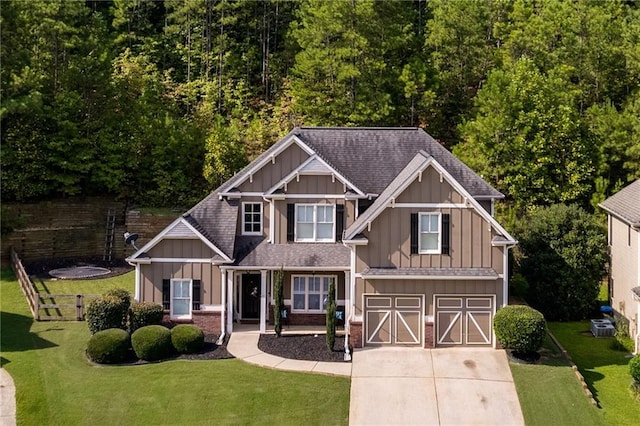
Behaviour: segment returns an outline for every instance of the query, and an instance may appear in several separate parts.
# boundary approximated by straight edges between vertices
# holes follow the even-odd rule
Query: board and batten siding
[[[297,144],[293,143],[283,151],[275,157],[275,162],[269,161],[261,168],[253,174],[251,179],[247,179],[237,187],[242,192],[264,192],[271,188],[295,169],[302,163],[309,158],[309,154],[302,150]]]
[[[417,179],[412,182],[395,200],[396,203],[462,203],[464,200],[462,196],[445,180],[440,181],[440,175],[433,167],[429,167],[423,171],[421,180]]]
[[[274,220],[275,236],[275,244],[287,244],[287,204],[344,204],[344,230],[353,223],[355,219],[355,202],[351,200],[337,199],[287,199],[285,200],[279,200],[275,201],[275,216]]]
[[[201,303],[205,305],[221,305],[221,274],[218,267],[209,263],[177,263],[154,263],[147,265],[140,265],[142,278],[140,300],[162,304],[162,283],[163,279],[169,279],[180,278],[197,280],[201,280],[201,286],[202,296]]]
[[[344,184],[337,179],[332,178],[330,175],[300,175],[299,178],[295,178],[286,185],[286,194],[318,194],[322,195],[327,194],[344,194],[345,190]]]
[[[369,239],[368,245],[357,247],[356,271],[361,272],[368,267],[427,268],[446,268],[477,267],[492,268],[499,274],[503,273],[503,247],[493,247],[491,243],[495,233],[488,222],[472,208],[454,208],[440,209],[388,207],[372,222],[371,231],[364,230],[363,234]],[[411,254],[411,214],[421,212],[450,214],[450,255],[430,254]]]
[[[495,295],[498,302],[502,300],[503,294],[503,279],[489,280],[424,280],[402,279],[366,280],[361,278],[357,278],[356,283],[356,293],[355,298],[356,304],[355,315],[363,315],[363,304],[364,294],[385,294],[408,295],[425,295],[425,315],[434,315],[433,298],[434,294],[461,295]]]

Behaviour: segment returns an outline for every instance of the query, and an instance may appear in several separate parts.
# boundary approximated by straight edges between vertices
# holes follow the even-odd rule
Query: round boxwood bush
[[[150,302],[143,302],[139,303],[134,303],[131,307],[129,313],[129,320],[130,330],[132,333],[139,328],[150,325],[159,325],[162,323],[164,311],[162,305]]]
[[[631,359],[629,363],[629,367],[630,373],[634,381],[637,385],[640,385],[640,355],[637,355]]]
[[[505,349],[511,349],[516,356],[526,356],[536,352],[540,349],[543,343],[546,331],[546,322],[543,315],[538,311],[528,306],[521,305],[505,306],[496,313],[494,320],[494,329],[497,339]]]
[[[178,325],[171,330],[171,341],[175,349],[180,353],[184,353],[186,354],[198,352],[204,347],[204,334],[201,329],[194,325],[182,324],[183,325]]]
[[[131,338],[127,331],[117,328],[113,328],[99,331],[92,335],[88,343],[86,352],[89,358],[93,361],[102,364],[110,364],[119,363],[125,361],[130,357],[131,352]]]
[[[132,334],[131,339],[133,349],[137,357],[142,360],[151,361],[161,360],[170,356],[174,350],[171,341],[171,331],[166,327],[159,325],[149,325],[138,329]]]

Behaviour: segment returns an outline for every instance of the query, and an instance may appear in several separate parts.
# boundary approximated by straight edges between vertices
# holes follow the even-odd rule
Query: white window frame
[[[337,289],[338,279],[336,275],[308,275],[299,274],[291,276],[291,308],[293,313],[326,313],[326,307],[325,309],[326,299],[323,295],[328,295],[328,288],[325,294],[322,287],[324,278],[330,279],[333,278],[336,286],[336,300],[337,302],[338,287]],[[320,299],[321,309],[309,309],[309,294],[319,294],[317,293],[309,293],[309,278],[321,278]],[[294,286],[295,278],[304,279],[305,295],[305,309],[295,309],[295,290]],[[330,285],[330,281],[328,281],[328,285]]]
[[[295,242],[335,242],[336,212],[336,205],[332,204],[318,204],[300,203],[295,205],[295,209],[294,222],[295,220],[294,239]],[[298,238],[298,207],[313,207],[313,236],[310,238]],[[317,237],[318,217],[317,213],[318,207],[324,207],[322,208],[331,207],[332,209],[332,227],[331,238],[320,239]],[[321,222],[325,224],[330,222]]]
[[[418,229],[418,242],[419,248],[418,250],[419,254],[441,254],[442,240],[442,214],[434,212],[419,212]],[[438,216],[437,249],[430,249],[422,248],[422,221],[424,217],[430,217],[433,216]],[[433,234],[436,232],[428,232],[428,234]]]
[[[193,301],[193,279],[176,278],[170,280],[170,317],[174,319],[192,319]],[[182,314],[176,315],[174,311],[174,307],[175,305],[174,300],[179,298],[174,297],[174,284],[179,282],[184,283],[184,282],[188,283],[189,293],[188,304],[189,310],[188,314]],[[186,300],[186,298],[181,297],[179,299]]]
[[[263,231],[263,206],[262,202],[242,202],[242,235],[262,235]],[[246,207],[249,205],[254,206],[259,204],[259,231],[246,231],[246,225],[248,224],[255,225],[255,222],[251,221],[252,222],[246,222],[245,218],[246,213]],[[255,214],[253,211],[249,214]]]

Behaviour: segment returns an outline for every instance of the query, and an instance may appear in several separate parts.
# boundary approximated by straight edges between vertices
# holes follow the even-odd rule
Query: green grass
[[[590,333],[590,324],[587,320],[580,322],[558,323],[548,323],[549,328],[567,351],[579,369],[601,407],[601,413],[606,423],[618,425],[637,424],[640,417],[640,403],[635,402],[630,390],[631,378],[628,367],[629,356],[627,352],[612,349],[615,338],[594,338]]]
[[[37,425],[184,424],[188,425],[213,424],[347,424],[348,418],[350,379],[344,378],[264,369],[235,360],[195,361],[176,360],[137,366],[92,366],[83,355],[89,335],[85,322],[34,322],[11,271],[3,270],[0,280],[1,338],[0,344],[2,365],[14,377],[16,389],[18,425]]]
[[[523,364],[511,362],[510,365],[525,421],[528,426],[537,425],[561,425],[565,426],[576,425],[604,425],[603,420],[596,407],[591,404],[574,373],[567,362],[548,337],[541,352],[542,356],[539,364]]]
[[[124,288],[133,294],[134,290],[134,280],[135,282],[134,271],[121,275],[103,279],[81,280],[60,280],[52,279],[46,280],[34,279],[34,283],[38,292],[44,294],[68,294],[99,295],[113,288]]]

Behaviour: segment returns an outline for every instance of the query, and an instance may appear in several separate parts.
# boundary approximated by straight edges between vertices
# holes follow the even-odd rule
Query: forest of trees
[[[425,129],[502,192],[515,211],[558,203],[576,203],[590,209],[620,187],[640,177],[640,3],[615,1],[500,0],[332,1],[127,0],[97,1],[3,1],[1,7],[1,153],[2,201],[20,201],[63,196],[110,194],[145,206],[189,207],[297,125],[346,126],[417,126]]]

